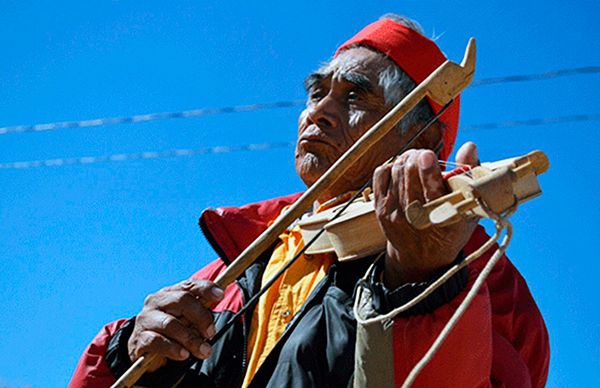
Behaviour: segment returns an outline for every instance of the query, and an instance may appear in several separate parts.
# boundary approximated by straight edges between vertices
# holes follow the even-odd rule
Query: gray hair
[[[391,107],[395,105],[412,90],[416,87],[416,83],[394,62],[388,58],[384,53],[377,52],[377,54],[388,59],[389,64],[379,75],[379,84],[383,90],[386,104]],[[406,133],[411,126],[420,123],[426,123],[434,117],[434,113],[426,100],[423,100],[398,123],[397,128],[401,133]],[[386,19],[390,19],[415,31],[424,36],[424,32],[419,23],[407,17],[400,15],[389,13],[382,16],[379,20]]]
[[[364,47],[372,51],[389,63],[378,75],[378,84],[383,90],[385,102],[388,107],[394,106],[411,91],[416,87],[416,83],[393,61],[386,55],[367,46],[358,44],[350,47]],[[401,134],[405,133],[415,124],[428,122],[435,115],[427,101],[423,100],[400,121],[396,127],[397,131]],[[390,19],[396,22],[414,30],[424,36],[423,28],[415,21],[407,17],[389,13],[382,16],[379,20],[386,19]],[[327,68],[332,62],[326,62],[322,64],[321,69]]]

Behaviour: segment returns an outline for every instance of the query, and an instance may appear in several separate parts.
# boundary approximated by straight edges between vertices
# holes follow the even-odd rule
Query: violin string
[[[455,162],[448,160],[438,160],[438,163],[442,165],[459,166],[464,166],[467,165],[462,163],[456,162]]]
[[[303,256],[306,250],[315,243],[318,238],[325,232],[324,225],[312,239],[305,244],[292,259],[285,264],[279,271],[270,278],[264,286],[241,307],[239,311],[228,320],[213,337],[207,340],[208,344],[213,345],[224,335],[226,331],[252,307],[257,303],[259,299],[299,258]],[[433,117],[427,122],[425,126],[418,130],[392,159],[394,160],[408,149],[416,139],[438,120],[441,115],[447,110],[454,100],[452,99]],[[366,189],[372,185],[372,178],[370,178],[352,197],[349,201],[344,204],[337,212],[335,212],[329,222],[333,221],[342,215],[345,210],[358,198],[359,198]],[[183,376],[190,368],[194,368],[196,363],[200,361],[191,355],[187,360],[179,362],[182,367],[182,377],[177,381],[182,381]]]
[[[455,168],[462,167],[471,167],[471,165],[469,164],[464,163],[454,162],[447,160],[440,160],[438,161],[441,166],[447,166]]]
[[[458,168],[463,167],[472,167],[471,165],[463,163],[448,161],[450,160],[438,160],[439,164],[444,167]],[[471,170],[472,169],[468,169],[460,172],[470,178],[473,178],[473,174]]]

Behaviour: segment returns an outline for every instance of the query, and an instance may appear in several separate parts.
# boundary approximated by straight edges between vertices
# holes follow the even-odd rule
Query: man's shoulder
[[[208,216],[222,218],[236,217],[270,221],[279,214],[282,208],[296,201],[302,193],[296,193],[263,200],[239,206],[226,206],[215,208],[210,208],[203,210],[202,217]]]
[[[236,257],[265,230],[268,226],[280,213],[283,208],[296,200],[302,193],[297,193],[252,203],[237,207],[207,208],[202,214],[199,220],[199,224],[205,236],[220,257],[227,263]]]

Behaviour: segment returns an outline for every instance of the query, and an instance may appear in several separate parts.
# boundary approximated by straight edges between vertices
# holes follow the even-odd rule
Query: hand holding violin
[[[392,289],[404,283],[429,280],[434,273],[452,262],[469,239],[476,225],[474,221],[463,221],[444,227],[433,226],[424,230],[417,230],[410,225],[405,217],[405,209],[413,201],[429,202],[450,192],[444,182],[436,156],[431,150],[419,150],[413,149],[405,152],[392,164],[380,166],[374,171],[373,184],[375,200],[375,210],[378,220],[387,239],[384,279],[385,284]],[[476,165],[478,160],[475,143],[467,142],[457,151],[457,163]]]

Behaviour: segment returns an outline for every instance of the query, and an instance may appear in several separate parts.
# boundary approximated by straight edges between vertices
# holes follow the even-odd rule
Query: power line
[[[236,152],[243,151],[255,151],[282,148],[287,148],[296,144],[293,142],[276,142],[274,143],[250,144],[238,146],[225,146],[207,147],[196,149],[179,149],[163,151],[154,151],[134,153],[115,154],[100,156],[91,156],[67,158],[62,158],[31,161],[0,163],[0,169],[27,169],[31,168],[86,164],[90,164],[104,162],[111,162],[124,161],[169,158],[207,154],[215,154]]]
[[[500,77],[489,78],[473,81],[470,87],[475,87],[493,84],[516,82],[545,80],[550,79],[568,76],[586,74],[591,74],[600,72],[600,66],[587,66],[589,67],[572,68],[545,72],[543,73],[527,75],[516,75]]]
[[[40,132],[70,128],[87,128],[108,125],[136,123],[183,118],[189,118],[210,115],[255,111],[267,109],[287,108],[305,105],[305,100],[290,100],[277,102],[232,106],[216,108],[204,108],[182,111],[141,114],[130,116],[101,118],[78,121],[68,121],[30,125],[24,125],[0,127],[0,135],[29,132]],[[536,81],[568,76],[587,74],[600,73],[600,66],[583,67],[550,71],[542,73],[526,75],[514,75],[481,79],[473,82],[470,87],[476,87],[495,84],[530,81]]]
[[[182,111],[144,114],[122,117],[116,117],[102,118],[79,121],[69,121],[41,124],[0,127],[0,135],[15,133],[34,132],[40,132],[60,129],[73,128],[87,128],[107,125],[137,123],[161,120],[165,120],[181,118],[188,118],[220,114],[246,112],[277,108],[285,108],[305,105],[305,100],[292,100],[267,103],[262,103],[215,108],[204,108]]]
[[[122,154],[116,154],[100,156],[91,156],[30,161],[0,163],[0,170],[5,169],[24,169],[59,166],[89,164],[104,162],[110,162],[167,158],[186,156],[227,153],[245,151],[257,151],[282,148],[287,148],[295,146],[295,141],[288,142],[280,142],[256,144],[252,144],[237,146],[227,146],[207,147],[196,149],[181,149],[162,151],[156,151]],[[535,126],[549,124],[557,124],[571,122],[593,121],[600,120],[600,113],[596,114],[589,114],[565,116],[549,118],[533,119],[471,125],[461,127],[461,131],[486,130],[529,126]]]
[[[527,126],[534,126],[550,124],[557,124],[571,122],[593,121],[600,120],[600,114],[583,114],[581,115],[576,115],[546,118],[522,120],[508,121],[496,123],[488,123],[472,125],[461,127],[461,131],[486,130]]]

